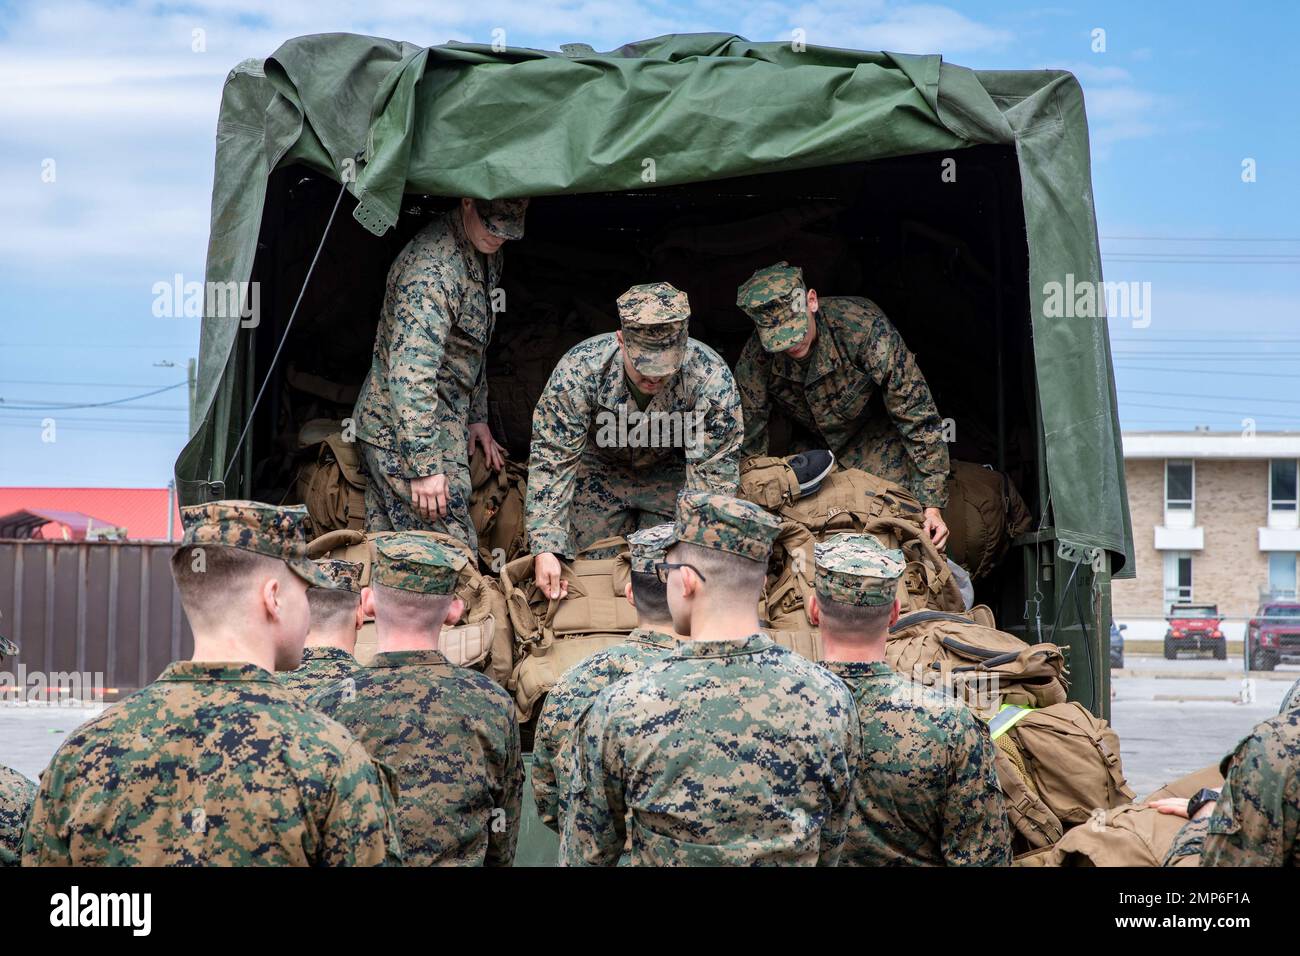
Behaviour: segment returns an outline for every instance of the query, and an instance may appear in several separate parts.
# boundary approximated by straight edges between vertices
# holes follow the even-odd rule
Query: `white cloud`
[[[1006,48],[1014,40],[1013,33],[974,21],[951,7],[929,4],[899,6],[876,0],[853,2],[846,0],[828,0],[794,7],[782,3],[766,2],[751,7],[745,15],[742,32],[754,39],[788,39],[793,29],[803,29],[807,44],[834,47],[919,54],[941,53],[945,55],[975,51],[993,51]]]

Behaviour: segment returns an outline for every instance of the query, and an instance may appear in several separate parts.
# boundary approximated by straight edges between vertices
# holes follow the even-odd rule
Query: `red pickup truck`
[[[1226,640],[1221,629],[1222,618],[1218,612],[1217,605],[1176,604],[1172,606],[1166,618],[1168,626],[1164,640],[1164,657],[1170,660],[1176,659],[1180,650],[1211,651],[1215,659],[1226,660]]]
[[[1300,663],[1300,602],[1266,602],[1260,606],[1255,615],[1247,624],[1247,650],[1250,668],[1254,670],[1273,671],[1279,663]]]

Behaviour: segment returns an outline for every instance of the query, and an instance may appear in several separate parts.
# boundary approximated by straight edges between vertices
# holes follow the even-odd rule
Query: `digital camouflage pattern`
[[[674,525],[670,521],[642,529],[628,536],[630,570],[637,573],[656,574],[655,566],[664,561],[667,548],[673,543]]]
[[[452,534],[477,551],[476,535],[469,513],[468,425],[487,420],[488,401],[484,357],[495,323],[491,297],[501,278],[502,252],[484,256],[469,243],[459,206],[420,229],[390,267],[371,365],[355,407],[356,436],[362,443],[362,463],[368,475],[366,530],[431,530]],[[409,479],[444,474],[449,483],[449,515],[429,522],[412,510]]]
[[[17,866],[21,858],[23,829],[37,791],[37,785],[21,774],[0,764],[0,867]]]
[[[17,644],[10,639],[0,636],[0,661],[6,656],[17,656],[19,653],[19,648]]]
[[[475,206],[481,221],[487,231],[496,237],[508,240],[515,240],[523,238],[526,212],[529,202],[529,198],[485,200],[475,200]]]
[[[362,587],[361,582],[364,572],[364,566],[360,563],[338,559],[318,559],[314,563],[330,582],[330,587],[337,590],[346,590],[359,595]]]
[[[672,520],[676,495],[683,489],[735,494],[739,478],[738,455],[743,435],[739,397],[729,367],[715,351],[691,338],[680,370],[650,399],[643,418],[628,388],[621,349],[613,333],[593,337],[573,347],[555,367],[534,412],[526,501],[529,552],[552,552],[572,560],[579,549],[597,540]],[[689,442],[654,442],[656,421],[660,423],[657,437],[686,438],[686,429],[673,427],[688,418],[697,425]]]
[[[510,866],[514,858],[520,821],[523,775],[519,732],[513,699],[487,676],[452,664],[437,650],[381,652],[355,677],[313,696],[309,703],[346,725],[374,757],[393,769],[399,788],[398,818],[406,865]]]
[[[277,675],[281,683],[305,701],[314,693],[325,689],[339,681],[355,675],[363,667],[351,653],[336,647],[304,647],[301,664],[298,668]]]
[[[877,606],[893,602],[897,595],[897,582],[906,568],[906,562],[901,550],[885,548],[875,536],[867,534],[838,533],[826,541],[815,544],[815,588],[818,596],[833,602],[858,606]]]
[[[427,537],[394,532],[374,538],[375,558],[372,569],[372,583],[391,588],[433,595],[451,595],[454,591],[461,571],[469,563],[464,554]]]
[[[200,505],[187,506],[180,509],[184,532],[179,548],[191,551],[205,547],[228,547],[284,560],[291,570],[311,586],[330,587],[330,581],[307,555],[308,540],[305,529],[307,514],[305,506],[279,507],[253,501],[223,500]]]
[[[1253,866],[1300,867],[1300,710],[1291,709],[1257,725],[1220,767],[1226,778],[1214,810],[1205,820],[1189,822],[1180,832],[1167,856],[1166,865],[1202,846],[1200,865],[1204,867]]]
[[[781,520],[754,503],[727,495],[702,492],[687,492],[678,497],[672,544],[685,543],[741,556],[754,561],[766,561],[781,527]]]
[[[769,412],[775,406],[832,451],[841,467],[858,468],[909,488],[925,507],[943,507],[947,502],[948,449],[943,437],[943,424],[923,374],[896,329],[874,303],[862,297],[821,298],[815,318],[817,334],[808,356],[799,361],[784,353],[770,354],[755,334],[745,344],[736,368],[745,426],[744,456],[767,455]]]
[[[686,352],[690,308],[687,295],[666,282],[634,286],[617,299],[625,348],[634,368],[643,375],[654,378],[672,376],[680,367]]]
[[[157,681],[124,699],[73,732],[57,751],[42,778],[24,843],[23,865],[179,866],[194,865],[354,866],[399,862],[400,842],[394,825],[396,809],[384,772],[342,726],[311,709],[268,672],[250,663],[183,662],[169,664]]]
[[[570,745],[579,719],[594,698],[607,686],[659,659],[676,645],[673,636],[647,628],[638,628],[630,633],[626,641],[593,654],[566,671],[547,694],[536,726],[533,749],[532,781],[534,797],[542,823],[559,833],[561,788],[557,786],[557,780],[563,782],[566,788],[571,775]]]
[[[783,351],[799,344],[807,334],[808,322],[805,285],[802,270],[783,261],[757,271],[737,290],[737,306],[754,321],[759,341],[765,350],[773,353]]]
[[[839,859],[852,806],[852,768],[861,743],[856,705],[844,684],[819,666],[775,644],[769,636],[756,634],[744,639],[684,642],[664,658],[605,688],[580,720],[573,739],[573,765],[561,828],[561,862],[569,864],[613,865],[623,851],[630,813],[631,861],[634,865],[835,865]]]
[[[1010,866],[1012,834],[995,771],[995,750],[986,725],[959,701],[911,681],[893,671],[886,662],[850,663],[827,661],[821,665],[842,679],[852,691],[861,719],[862,744],[853,787],[855,805],[839,865],[870,866]]]

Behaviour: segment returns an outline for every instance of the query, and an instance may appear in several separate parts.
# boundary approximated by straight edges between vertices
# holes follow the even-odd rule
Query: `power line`
[[[182,381],[172,385],[166,386],[136,395],[109,401],[94,403],[62,403],[40,404],[10,403],[0,397],[0,409],[41,410],[49,410],[54,411],[70,409],[105,407],[123,404],[183,387],[188,386],[188,381]]]
[[[1104,240],[1129,241],[1165,241],[1188,242],[1300,242],[1300,237],[1197,237],[1175,236],[1103,236],[1099,237]]]
[[[1229,396],[1214,394],[1190,393],[1171,392],[1159,390],[1120,389],[1122,394],[1135,394],[1161,396],[1171,398],[1211,399],[1229,401],[1238,401],[1300,405],[1300,399],[1275,399],[1246,396]]]
[[[1243,417],[1260,417],[1253,415],[1246,415],[1230,410],[1188,406],[1154,404],[1150,403],[1121,403],[1121,409],[1125,406],[1136,408],[1164,410],[1193,412],[1207,414],[1225,416],[1239,419]],[[1300,416],[1281,415],[1269,412],[1266,417],[1273,419],[1300,422]]]
[[[1124,365],[1118,370],[1129,371],[1139,371],[1204,375],[1208,370],[1204,368],[1196,369]],[[1294,379],[1300,378],[1300,373],[1275,373],[1252,371],[1217,370],[1216,374],[1220,375],[1241,376]]]
[[[125,388],[140,388],[147,389],[155,387],[157,383],[125,383],[93,382],[42,380],[18,380],[0,379],[0,384],[43,385],[65,387],[102,387]]]

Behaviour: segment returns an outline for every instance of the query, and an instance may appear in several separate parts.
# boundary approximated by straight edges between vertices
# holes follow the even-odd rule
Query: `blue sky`
[[[224,74],[241,59],[269,55],[285,38],[312,32],[354,31],[433,45],[451,39],[489,42],[499,26],[510,44],[547,48],[575,40],[601,49],[666,32],[731,31],[755,40],[785,40],[799,27],[809,43],[943,55],[952,62],[978,69],[1064,68],[1076,72],[1085,90],[1092,136],[1094,189],[1107,279],[1151,283],[1151,324],[1111,323],[1125,428],[1236,428],[1248,417],[1261,429],[1300,429],[1300,116],[1294,102],[1295,41],[1300,15],[1293,3],[1257,4],[1237,11],[1222,3],[912,3],[858,2],[736,4],[607,0],[411,3],[316,1],[160,4],[124,2],[0,3],[0,416],[0,485],[163,486],[186,435],[185,391],[179,388],[118,406],[57,411],[55,441],[42,441],[43,406],[109,402],[184,382],[186,361],[197,353],[198,320],[153,317],[151,286],[176,274],[201,280],[206,246],[216,118]],[[1256,182],[1242,182],[1242,162],[1255,161]],[[1105,52],[1092,50],[1097,28],[1105,30]]]

